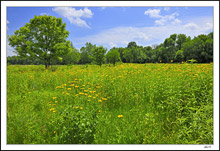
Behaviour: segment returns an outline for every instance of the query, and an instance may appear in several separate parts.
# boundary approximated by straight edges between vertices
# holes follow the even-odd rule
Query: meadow
[[[53,66],[47,70],[43,65],[11,65],[7,66],[7,144],[213,144],[213,64],[190,64],[186,63],[178,64],[166,63],[149,64],[118,64],[114,67],[106,64],[101,67],[94,65],[77,65]]]

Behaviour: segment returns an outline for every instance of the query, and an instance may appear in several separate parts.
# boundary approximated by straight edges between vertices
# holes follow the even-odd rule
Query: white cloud
[[[152,18],[158,18],[162,17],[158,14],[160,14],[160,9],[149,9],[143,13],[146,15],[148,15]]]
[[[189,24],[185,24],[184,27],[185,29],[190,30],[195,30],[199,28],[199,26],[197,24],[193,23],[187,23]]]
[[[14,50],[14,48],[9,45],[8,39],[6,39],[7,44],[6,47],[6,56],[13,56],[17,54],[13,52]]]
[[[106,9],[106,7],[100,7],[100,10],[102,10]]]
[[[180,15],[177,13],[173,13],[169,15],[161,15],[160,13],[160,9],[149,9],[143,13],[146,15],[149,15],[149,17],[158,19],[156,21],[155,19],[155,24],[158,25],[162,26],[163,25],[167,24],[172,23],[172,24],[179,23],[182,21],[176,18],[176,16]],[[170,9],[167,7],[166,7],[163,9],[167,11]]]
[[[111,41],[108,45],[111,47],[109,48],[117,47],[117,44],[116,44],[112,42]]]
[[[69,23],[71,23],[80,27],[85,27],[90,28],[86,22],[87,21],[80,19],[83,18],[92,18],[93,14],[91,10],[87,8],[76,10],[75,8],[69,7],[56,7],[52,9],[53,11],[66,18],[71,22]]]
[[[165,11],[169,11],[171,9],[168,7],[164,7],[164,8]]]
[[[46,13],[41,13],[40,16],[47,15],[49,14]]]
[[[9,29],[7,25],[6,24],[7,31]],[[9,24],[10,23],[7,19],[7,24]]]
[[[203,19],[205,18],[197,20],[195,19],[194,18],[194,22],[182,23],[178,19],[174,19],[171,21],[179,23],[177,24],[168,24],[163,26],[147,27],[118,27],[105,30],[97,34],[84,37],[78,38],[73,39],[73,43],[77,44],[78,45],[83,45],[87,42],[91,42],[91,43],[99,45],[103,45],[105,47],[112,48],[113,46],[122,47],[126,47],[129,42],[134,41],[139,45],[146,46],[148,46],[154,44],[159,44],[163,42],[165,38],[167,38],[172,34],[176,33],[177,34],[185,34],[192,37],[196,36],[200,34],[207,34],[213,30],[212,21],[212,19]]]

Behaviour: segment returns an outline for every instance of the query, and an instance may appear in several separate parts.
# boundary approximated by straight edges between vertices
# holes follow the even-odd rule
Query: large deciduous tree
[[[15,52],[20,56],[24,56],[33,59],[37,58],[41,59],[44,63],[46,68],[51,64],[52,60],[62,60],[61,56],[71,50],[70,43],[70,41],[65,40],[69,36],[69,32],[65,29],[66,25],[66,24],[62,22],[62,18],[57,18],[53,16],[49,16],[45,15],[43,16],[36,16],[27,23],[22,27],[14,32],[14,35],[9,36],[9,45],[10,45],[15,48]]]

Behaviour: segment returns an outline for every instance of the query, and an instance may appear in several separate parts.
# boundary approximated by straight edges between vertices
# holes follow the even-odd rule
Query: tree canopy
[[[47,67],[51,64],[51,61],[56,60],[62,61],[61,55],[68,53],[71,49],[70,45],[70,41],[65,40],[69,36],[69,32],[65,30],[66,24],[62,22],[62,18],[57,18],[53,16],[49,16],[45,15],[43,16],[35,16],[32,20],[31,18],[30,23],[27,23],[22,27],[14,32],[14,35],[9,36],[9,45],[10,45],[15,48],[15,52],[20,56],[24,56],[31,59],[37,58],[42,60],[44,63],[46,68]]]

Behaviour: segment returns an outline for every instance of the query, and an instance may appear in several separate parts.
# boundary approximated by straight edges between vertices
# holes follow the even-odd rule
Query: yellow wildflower
[[[70,96],[70,93],[66,93],[67,96]]]
[[[56,133],[56,131],[52,132],[55,133]]]
[[[75,86],[75,88],[78,88],[80,86]]]
[[[52,97],[52,99],[56,99],[58,97]]]
[[[88,90],[84,90],[84,92],[88,92]]]
[[[66,90],[71,90],[71,88],[69,88]]]
[[[87,100],[90,101],[92,100]]]
[[[96,97],[93,97],[94,100]]]
[[[88,95],[86,92],[84,95]]]
[[[107,98],[102,98],[102,100],[107,100]]]
[[[118,118],[122,118],[124,116],[122,115],[118,115]]]
[[[55,108],[51,108],[50,111],[53,111],[54,109]]]
[[[58,103],[58,101],[55,101],[55,103]]]
[[[99,110],[98,113],[99,115],[101,112],[101,110]]]
[[[83,109],[83,107],[80,107],[80,109]]]
[[[98,100],[98,102],[102,102],[102,100]]]
[[[84,87],[85,87],[85,85],[81,85]]]
[[[54,121],[51,122],[54,123]]]
[[[52,111],[55,113],[57,111]]]
[[[83,92],[79,92],[79,94],[83,95],[84,93]]]
[[[79,94],[74,95],[77,97],[78,95]]]
[[[75,107],[77,109],[80,107]]]
[[[69,85],[72,87],[75,85],[73,84]]]

